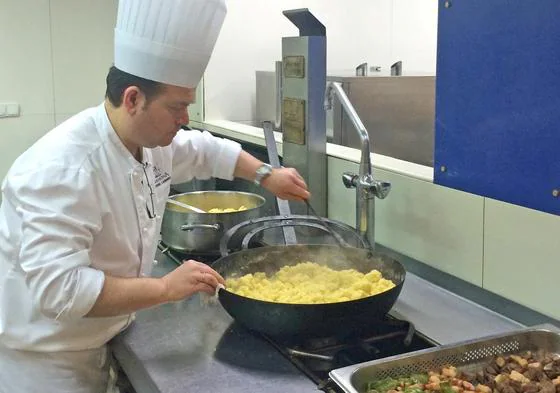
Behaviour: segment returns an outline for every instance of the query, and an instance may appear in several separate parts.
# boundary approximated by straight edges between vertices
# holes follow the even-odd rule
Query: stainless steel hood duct
[[[326,114],[324,106],[324,97],[326,82],[326,27],[310,13],[307,8],[283,11],[283,14],[299,29],[300,37],[282,37],[282,74],[281,127],[283,135],[283,165],[295,167],[305,179],[312,195],[312,202],[318,214],[327,217],[327,197]],[[309,214],[306,204],[299,202],[291,202],[291,213],[296,214]]]

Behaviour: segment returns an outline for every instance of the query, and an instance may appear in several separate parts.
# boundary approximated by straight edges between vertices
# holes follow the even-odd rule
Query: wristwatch
[[[260,185],[262,181],[272,173],[272,166],[268,164],[264,163],[257,169],[255,180],[254,179],[255,184]]]

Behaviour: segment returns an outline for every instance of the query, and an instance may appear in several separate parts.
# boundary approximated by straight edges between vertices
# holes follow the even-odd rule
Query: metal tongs
[[[263,122],[263,129],[270,162],[272,167],[276,168],[280,168],[279,158],[277,153],[272,124],[269,120],[268,121]],[[308,200],[304,200],[308,208],[312,213],[321,223],[325,228],[335,239],[339,246],[344,247],[347,245],[337,232],[333,230],[329,224],[323,217],[319,216]],[[286,244],[297,244],[297,242],[294,228],[287,227],[283,229],[285,241]],[[287,217],[291,214],[289,204],[287,200],[281,200],[277,198],[279,213]]]
[[[336,241],[340,247],[345,247],[346,245],[344,241],[340,236],[339,234],[334,231],[326,220],[318,214],[315,210],[311,205],[308,199],[306,199],[305,202],[308,208],[314,216],[320,220],[322,224],[328,231]]]

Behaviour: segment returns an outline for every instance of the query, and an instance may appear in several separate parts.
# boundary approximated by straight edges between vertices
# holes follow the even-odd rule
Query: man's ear
[[[139,109],[143,107],[145,98],[144,94],[140,90],[137,86],[129,86],[124,90],[122,104],[129,114],[132,115],[136,113]]]

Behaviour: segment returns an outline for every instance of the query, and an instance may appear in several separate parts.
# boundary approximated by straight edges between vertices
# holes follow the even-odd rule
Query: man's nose
[[[177,119],[179,127],[181,125],[188,125],[190,120],[189,118],[188,109],[186,109],[183,113],[181,117]]]

